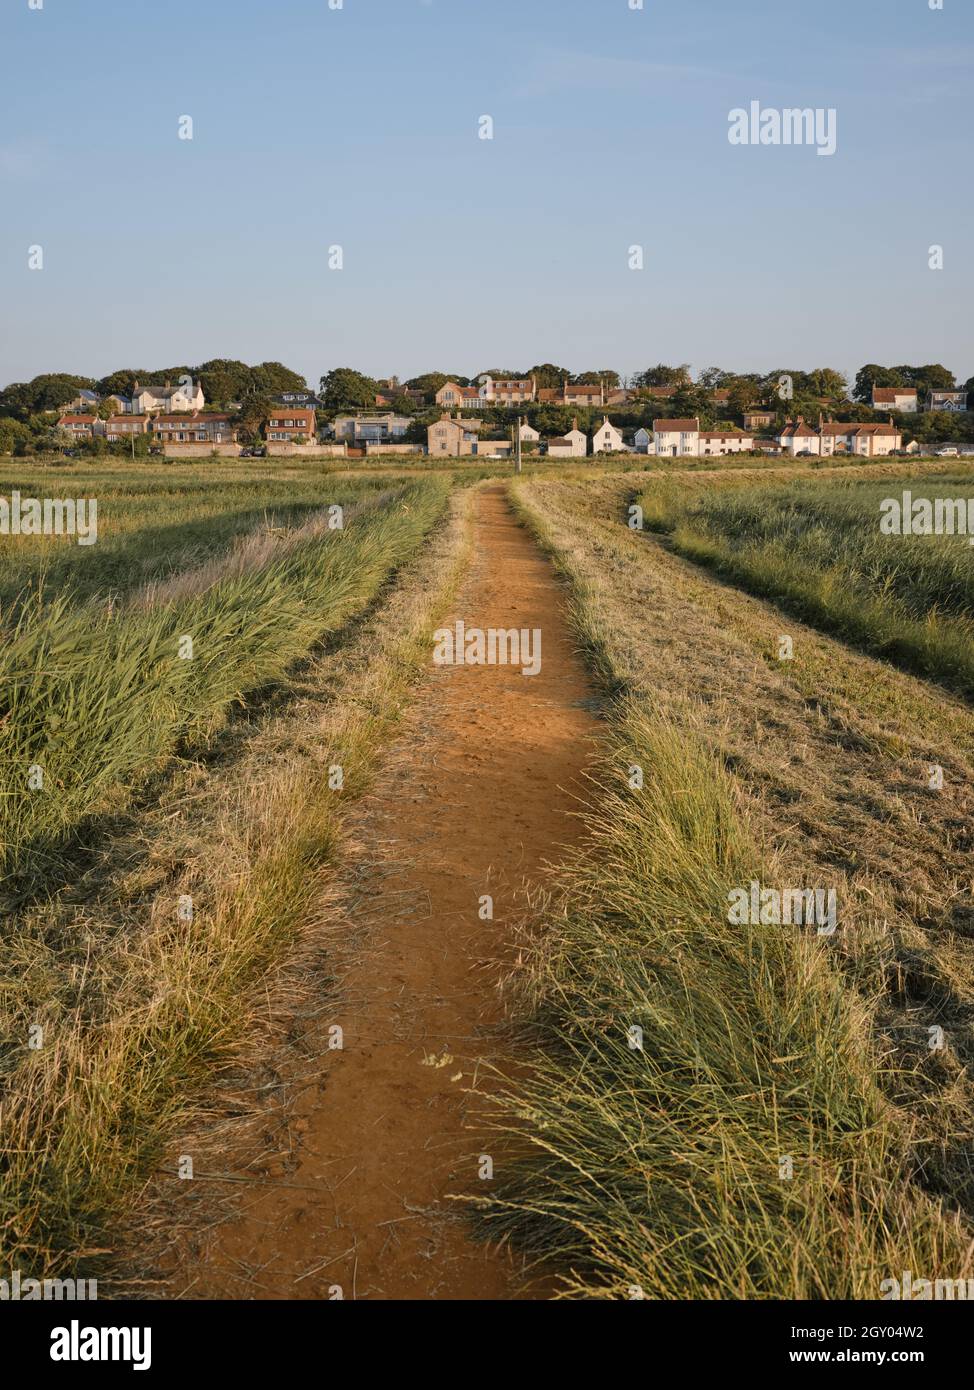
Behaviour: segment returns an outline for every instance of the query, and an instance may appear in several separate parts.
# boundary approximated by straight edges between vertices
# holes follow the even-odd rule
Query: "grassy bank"
[[[931,1192],[934,1155],[961,1141],[971,1110],[958,1091],[965,1054],[936,1064],[891,1039],[910,1012],[892,1015],[888,981],[896,975],[897,937],[911,929],[866,878],[867,911],[855,900],[860,887],[837,872],[830,845],[791,843],[788,862],[765,840],[761,777],[743,781],[721,750],[732,747],[740,774],[748,771],[738,740],[738,722],[757,765],[772,753],[752,746],[763,676],[737,694],[731,646],[717,629],[709,652],[700,617],[683,633],[697,668],[684,668],[670,636],[691,610],[657,611],[643,585],[639,538],[623,536],[618,548],[552,487],[521,488],[519,508],[567,578],[576,632],[601,682],[614,693],[609,752],[589,820],[591,843],[555,882],[544,929],[525,940],[511,991],[525,1049],[525,1065],[502,1087],[493,1116],[513,1157],[498,1168],[491,1196],[478,1205],[486,1234],[513,1238],[569,1296],[676,1298],[877,1298],[882,1280],[910,1269],[936,1278],[970,1273],[970,1230],[965,1220]],[[833,940],[798,927],[737,926],[727,921],[728,892],[750,882],[841,884],[842,934]],[[643,770],[644,787],[631,789],[625,773],[635,764]],[[834,756],[849,764],[848,736],[842,731]],[[778,704],[785,746],[796,741]],[[948,1177],[959,1199],[963,1162]],[[709,694],[693,698],[698,680]]]
[[[211,764],[186,764],[171,777],[156,806],[133,815],[95,869],[52,900],[21,914],[5,942],[0,1001],[3,1034],[0,1169],[0,1264],[35,1274],[110,1274],[138,1210],[139,1194],[172,1145],[199,1158],[220,1077],[252,1053],[267,1059],[284,1018],[322,988],[329,932],[339,916],[330,891],[330,867],[342,832],[344,804],[366,787],[428,649],[428,635],[452,591],[466,550],[466,494],[455,493],[446,526],[427,536],[375,610],[332,651],[318,653],[286,681],[287,700],[221,734],[221,757]],[[37,1022],[44,1028],[43,1045],[30,1051],[26,1041]],[[175,905],[186,895],[193,900],[191,921],[178,916]],[[410,505],[417,524],[431,517],[414,497]],[[344,771],[340,792],[330,782],[336,765]]]
[[[880,534],[880,503],[909,489],[915,498],[964,498],[974,496],[974,472],[962,469],[931,480],[918,475],[880,483],[855,481],[799,482],[785,486],[689,486],[663,481],[638,496],[647,528],[667,533],[677,553],[707,566],[752,592],[769,598],[795,616],[917,674],[935,680],[969,699],[974,697],[974,555],[965,536],[909,536]]]
[[[432,481],[403,488],[352,514],[343,530],[330,530],[326,513],[283,537],[262,531],[215,560],[134,594],[120,606],[74,605],[68,597],[24,609],[7,632],[0,659],[0,764],[5,770],[4,798],[0,806],[0,861],[9,892],[32,892],[56,876],[62,850],[84,822],[124,800],[127,791],[178,747],[203,743],[245,694],[282,677],[297,658],[367,604],[391,572],[412,555],[444,507],[447,484]]]

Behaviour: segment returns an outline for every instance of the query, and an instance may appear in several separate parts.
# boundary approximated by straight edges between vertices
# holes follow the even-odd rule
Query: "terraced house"
[[[865,457],[884,457],[902,448],[902,433],[891,421],[887,424],[866,424],[855,422],[819,421],[818,427],[812,427],[800,416],[797,422],[788,422],[776,440],[784,452],[791,455],[831,456],[838,453],[850,453]]]
[[[196,412],[189,417],[181,413],[159,415],[153,421],[153,432],[159,442],[166,445],[205,444],[218,444],[231,443],[236,440],[236,433],[231,424],[231,416],[224,414],[203,414]]]

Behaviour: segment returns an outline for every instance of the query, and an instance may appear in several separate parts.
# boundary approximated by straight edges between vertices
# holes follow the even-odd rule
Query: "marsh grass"
[[[75,605],[69,596],[21,612],[0,653],[0,766],[4,771],[0,817],[0,864],[8,892],[32,892],[56,871],[59,854],[83,819],[125,798],[129,789],[178,747],[204,743],[248,692],[283,678],[290,665],[326,634],[334,631],[371,598],[395,567],[410,555],[443,509],[448,485],[436,480],[377,495],[377,506],[363,508],[342,531],[330,531],[313,522],[290,537],[263,538],[241,548],[226,562],[204,568],[202,578],[178,580],[166,601],[152,602],[152,592],[125,606]],[[28,781],[30,768],[42,768],[43,786],[32,790]],[[180,642],[192,637],[192,659],[180,657]]]
[[[791,614],[918,675],[934,680],[968,699],[974,698],[974,553],[965,536],[892,536],[879,533],[880,501],[909,487],[915,496],[967,497],[973,494],[970,472],[939,476],[935,487],[922,476],[881,484],[851,480],[765,486],[717,484],[689,487],[665,479],[639,496],[647,528],[666,533],[676,551],[758,595],[769,598]]]

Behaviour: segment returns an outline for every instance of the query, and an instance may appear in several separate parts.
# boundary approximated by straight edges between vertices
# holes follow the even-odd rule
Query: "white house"
[[[205,403],[204,393],[199,383],[194,384],[191,378],[185,378],[177,385],[151,386],[141,387],[137,381],[134,383],[130,410],[132,414],[146,414],[156,410],[168,413],[201,411]]]
[[[644,427],[642,427],[636,431],[634,438],[634,446],[636,451],[642,453],[650,454],[655,452],[654,437],[653,432]]]
[[[687,419],[656,419],[653,426],[654,440],[654,451],[657,456],[694,456],[698,453],[699,443],[699,418]]]
[[[552,439],[548,439],[546,444],[547,454],[552,457],[584,457],[587,453],[587,436],[577,428],[577,419],[573,424],[573,429],[564,436]]]
[[[711,431],[701,431],[699,435],[699,456],[720,456],[751,451],[754,447],[754,437],[743,432],[715,430]]]
[[[832,456],[837,453],[851,453],[865,457],[884,457],[902,448],[902,433],[891,421],[887,424],[864,424],[857,422],[819,422],[818,428],[812,428],[800,417],[797,423],[788,422],[777,440],[783,451],[791,455]]]
[[[918,393],[916,388],[893,387],[887,388],[882,388],[874,386],[872,390],[872,406],[873,410],[894,411],[905,413],[918,413]]]
[[[519,429],[519,435],[522,443],[528,442],[535,443],[539,442],[540,438],[539,432],[531,427],[527,422],[522,422]]]
[[[628,451],[628,446],[624,443],[622,434],[605,416],[602,425],[598,427],[593,436],[593,454]]]

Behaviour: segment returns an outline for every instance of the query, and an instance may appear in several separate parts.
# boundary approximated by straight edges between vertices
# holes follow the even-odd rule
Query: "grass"
[[[909,1133],[882,1094],[869,1020],[876,1003],[851,993],[833,966],[826,943],[797,929],[730,926],[726,920],[727,893],[752,878],[768,881],[727,772],[689,731],[637,705],[621,709],[588,854],[566,872],[542,932],[527,945],[519,995],[533,1046],[528,1070],[499,1094],[500,1126],[517,1157],[505,1164],[482,1210],[489,1235],[512,1237],[528,1254],[561,1272],[560,1291],[569,1296],[675,1298],[877,1298],[881,1280],[904,1269],[961,1272],[969,1266],[969,1240],[959,1224],[909,1183]],[[620,787],[618,770],[635,762],[646,770],[642,791]],[[782,1178],[779,1164],[790,1156],[794,1176]],[[631,1028],[641,1028],[641,1047],[630,1046]]]
[[[117,1270],[121,1228],[137,1222],[142,1245],[147,1237],[139,1194],[169,1152],[201,1154],[219,1080],[251,1054],[269,1062],[279,1015],[292,1015],[298,1001],[321,990],[324,946],[338,914],[328,885],[348,799],[363,791],[428,649],[428,635],[460,572],[464,550],[466,493],[453,494],[447,528],[429,529],[444,511],[443,488],[414,490],[387,510],[390,533],[366,517],[360,529],[381,549],[348,552],[363,565],[396,558],[400,579],[332,649],[318,650],[288,676],[281,697],[221,732],[212,762],[184,761],[174,769],[154,804],[119,820],[98,861],[62,891],[20,913],[4,942],[0,984],[0,1081],[0,1264],[10,1268],[101,1277]],[[339,579],[314,537],[299,542],[301,582],[309,558],[330,584]],[[183,893],[194,899],[192,921],[180,921],[174,906]],[[25,1045],[32,1023],[44,1027],[44,1045],[35,1051]],[[341,794],[329,789],[329,769],[338,762],[345,772]]]
[[[515,503],[566,579],[577,638],[601,684],[612,694],[608,754],[589,816],[590,842],[554,880],[544,924],[523,940],[509,995],[524,1050],[514,1078],[502,1080],[490,1114],[510,1152],[478,1214],[487,1235],[508,1237],[538,1261],[538,1273],[569,1297],[876,1299],[882,1280],[907,1270],[961,1278],[971,1269],[972,1172],[967,1150],[974,1103],[967,1077],[974,1050],[970,1025],[974,970],[951,916],[953,866],[962,871],[964,850],[946,855],[956,800],[913,814],[898,756],[859,736],[855,717],[825,722],[779,676],[755,667],[736,628],[756,602],[710,585],[721,611],[703,606],[679,559],[655,552],[571,485],[539,482],[515,489]],[[798,928],[729,925],[727,893],[750,882],[838,887],[841,932],[825,939]],[[921,1027],[941,1021],[950,1041],[938,1057],[924,1048]],[[631,791],[623,773],[635,763],[644,770],[644,788]],[[629,1047],[631,1027],[642,1029],[642,1050]],[[791,1157],[794,1176],[781,1178],[779,1162]],[[623,497],[628,483],[617,480],[604,488]],[[911,679],[889,670],[893,687]]]
[[[676,551],[753,592],[768,597],[795,616],[921,676],[937,681],[968,699],[974,698],[974,555],[964,536],[882,536],[879,527],[881,501],[908,488],[918,497],[974,497],[974,472],[969,469],[939,476],[936,485],[922,476],[900,478],[896,484],[850,479],[765,486],[713,484],[701,487],[663,481],[639,495],[647,528],[666,533]]]
[[[75,605],[68,596],[22,609],[7,634],[0,657],[0,765],[4,770],[3,800],[0,804],[0,862],[8,893],[32,893],[56,878],[63,849],[84,823],[121,799],[180,746],[203,744],[245,694],[283,677],[291,663],[366,604],[397,565],[408,559],[443,509],[446,483],[410,485],[351,516],[343,530],[328,530],[326,519],[315,519],[287,536],[260,535],[216,561],[160,586],[137,592],[119,606]],[[31,787],[30,768],[42,769],[43,785]],[[192,639],[192,659],[182,657],[186,636]]]

